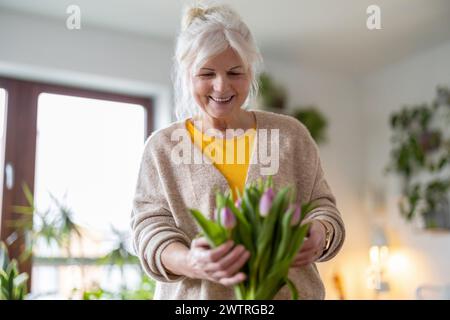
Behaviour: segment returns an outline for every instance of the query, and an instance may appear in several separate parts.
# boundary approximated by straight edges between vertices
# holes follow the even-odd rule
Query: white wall
[[[64,20],[54,20],[3,11],[0,14],[0,75],[4,75],[79,86],[83,87],[143,96],[156,96],[157,118],[157,126],[169,123],[171,119],[171,111],[170,107],[171,93],[170,71],[173,48],[171,43],[160,41],[139,36],[97,29],[82,25],[81,30],[67,30]]]
[[[364,114],[364,125],[363,129],[365,144],[365,185],[371,190],[382,190],[387,201],[386,211],[377,218],[385,225],[392,247],[395,263],[390,268],[391,286],[390,298],[411,299],[415,298],[415,289],[419,286],[425,284],[441,285],[450,282],[450,233],[433,233],[421,230],[416,223],[408,224],[401,218],[397,208],[397,201],[399,194],[399,181],[393,176],[384,176],[382,172],[389,159],[390,139],[390,128],[388,122],[391,112],[399,110],[402,106],[430,102],[435,98],[437,85],[444,85],[450,87],[450,42],[407,58],[396,64],[387,67],[372,74],[361,81],[361,90],[363,98]],[[370,212],[368,216],[369,220],[377,219],[375,212]]]

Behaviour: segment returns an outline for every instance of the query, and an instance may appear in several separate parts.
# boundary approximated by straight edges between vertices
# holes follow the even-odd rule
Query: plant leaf
[[[298,300],[298,292],[296,287],[294,283],[287,277],[286,276],[285,281],[291,293],[291,299],[294,300]]]
[[[223,243],[227,240],[226,235],[224,228],[209,220],[199,211],[195,209],[189,209],[189,210],[199,225],[208,240],[213,247],[216,247]]]

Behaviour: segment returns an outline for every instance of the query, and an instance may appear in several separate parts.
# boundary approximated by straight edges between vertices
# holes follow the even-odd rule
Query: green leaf
[[[294,283],[287,277],[286,276],[285,281],[291,293],[291,299],[294,300],[298,300],[298,292],[296,287]]]
[[[293,213],[295,209],[296,208],[292,208],[286,212],[282,219],[281,228],[281,238],[279,242],[275,242],[274,246],[277,246],[277,251],[273,251],[276,252],[275,258],[275,262],[280,261],[287,253],[288,247],[291,240],[291,222]]]
[[[22,186],[23,191],[27,201],[30,207],[33,207],[34,210],[34,200],[33,195],[30,189],[26,183],[23,183]]]
[[[28,278],[28,274],[24,273],[22,273],[15,277],[14,282],[14,286],[16,287],[20,287],[26,284],[27,281],[29,277]]]
[[[301,209],[301,217],[300,221],[304,220],[305,217],[312,211],[317,208],[317,207],[314,202],[315,201],[313,201],[306,203],[302,204]]]
[[[6,270],[6,269],[10,262],[8,252],[8,250],[5,243],[2,240],[0,243],[0,270]]]
[[[231,210],[235,216],[238,221],[236,228],[239,230],[239,235],[242,240],[244,245],[251,253],[255,252],[255,250],[252,239],[252,229],[242,212],[236,208],[233,202],[231,199],[227,199],[227,201],[226,206],[231,209]]]
[[[297,253],[300,249],[302,245],[310,226],[310,223],[308,223],[295,228],[293,237],[292,238],[292,242],[290,247],[288,251],[287,259],[291,262],[295,257]]]
[[[13,206],[13,211],[14,213],[30,215],[33,214],[34,210],[34,208],[30,206]]]
[[[224,228],[209,220],[199,211],[195,209],[189,209],[189,210],[199,225],[208,240],[213,247],[216,247],[223,243],[227,240],[226,235]]]

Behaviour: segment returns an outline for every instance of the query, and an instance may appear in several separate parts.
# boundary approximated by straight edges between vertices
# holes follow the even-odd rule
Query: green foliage
[[[390,118],[390,125],[393,134],[391,139],[392,145],[390,162],[385,172],[393,172],[402,177],[403,188],[402,192],[404,197],[399,206],[401,214],[409,221],[413,219],[417,214],[424,215],[435,210],[438,204],[446,201],[450,187],[450,178],[444,175],[450,163],[450,137],[448,128],[450,123],[450,90],[438,86],[437,97],[431,104],[422,104],[414,106],[405,106],[399,111],[392,114]],[[426,181],[420,178],[424,176],[432,177]]]
[[[73,237],[80,239],[82,235],[79,226],[74,222],[72,210],[65,204],[50,194],[54,209],[41,212],[36,209],[32,192],[27,185],[23,183],[23,191],[27,201],[27,205],[13,207],[15,213],[19,214],[19,218],[8,222],[15,230],[8,238],[11,244],[22,236],[25,240],[26,248],[19,258],[22,262],[30,257],[34,247],[39,240],[43,240],[50,245],[54,244],[65,249],[70,257],[70,248]],[[122,282],[121,289],[117,292],[110,292],[98,286],[94,286],[90,290],[83,292],[83,299],[152,299],[154,290],[154,281],[145,276],[143,271],[139,266],[139,259],[126,249],[127,235],[112,228],[115,239],[115,244],[113,249],[104,256],[98,259],[97,264],[106,264],[119,267],[122,274]],[[2,243],[0,250],[0,265],[3,269],[0,273],[2,281],[2,290],[9,299],[23,299],[26,289],[26,283],[28,275],[18,273],[16,260],[9,262],[6,245]],[[140,285],[136,290],[129,290],[125,284],[124,267],[128,264],[135,265],[139,268],[142,277]],[[3,289],[4,285],[9,290]]]
[[[142,275],[138,288],[132,290],[122,287],[119,291],[115,292],[109,291],[103,289],[97,285],[95,285],[90,289],[83,292],[82,297],[83,300],[149,300],[153,299],[153,297],[155,286],[155,281],[145,275]]]
[[[250,257],[242,271],[249,275],[245,281],[234,287],[236,298],[247,300],[265,300],[272,299],[283,286],[287,285],[291,292],[293,300],[298,298],[297,290],[294,285],[288,278],[289,268],[302,245],[309,228],[309,224],[300,224],[305,216],[314,209],[314,204],[305,202],[301,207],[301,214],[295,204],[295,190],[291,187],[284,187],[276,193],[269,204],[270,208],[266,216],[260,215],[263,210],[261,199],[269,194],[273,187],[272,177],[264,181],[261,179],[245,188],[243,194],[239,194],[239,198],[236,205],[231,199],[229,194],[216,193],[216,212],[221,212],[222,208],[229,207],[236,218],[237,222],[231,233],[224,227],[218,216],[215,221],[207,219],[205,215],[194,209],[189,209],[211,246],[216,247],[230,239],[236,244],[242,244],[250,253]],[[293,212],[297,213],[298,220],[293,224]]]
[[[126,247],[128,236],[128,234],[119,231],[112,227],[113,234],[115,238],[115,244],[113,249],[103,257],[99,258],[98,263],[101,264],[107,264],[111,265],[118,266],[122,268],[127,264],[139,264],[139,259],[134,255],[129,252]]]
[[[313,138],[316,142],[318,144],[326,142],[326,130],[328,123],[325,117],[317,108],[313,107],[307,107],[305,108],[297,109],[293,114],[294,117],[306,126],[310,133]]]
[[[28,274],[24,273],[20,273],[18,269],[17,262],[15,259],[10,260],[9,257],[7,248],[4,242],[0,242],[0,300],[23,300],[27,292],[27,286]]]
[[[287,93],[283,86],[276,83],[268,73],[262,73],[258,79],[259,89],[260,107],[272,111],[282,113],[286,113]],[[295,108],[294,112],[291,115],[297,119],[306,126],[315,141],[318,144],[326,142],[326,129],[328,122],[325,116],[315,107],[310,106],[305,108],[301,107]]]
[[[269,108],[281,110],[285,108],[287,97],[286,90],[280,85],[276,84],[270,75],[266,73],[262,73],[259,77],[258,81],[259,83],[259,94],[262,101],[262,108]]]
[[[28,185],[24,183],[22,187],[28,204],[24,206],[13,206],[14,212],[22,216],[8,223],[15,229],[10,238],[16,240],[24,236],[26,246],[25,250],[19,258],[20,262],[29,258],[36,243],[40,239],[44,240],[48,245],[55,244],[66,249],[70,255],[69,249],[72,236],[81,237],[80,227],[73,221],[73,212],[64,204],[51,194],[50,195],[55,207],[54,211],[49,209],[44,212],[37,210],[34,203],[34,198]]]

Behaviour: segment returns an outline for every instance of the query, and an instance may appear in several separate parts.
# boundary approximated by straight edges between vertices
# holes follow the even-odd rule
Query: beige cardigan
[[[234,299],[234,289],[206,280],[198,280],[170,274],[166,271],[161,262],[161,252],[171,243],[178,241],[189,247],[192,240],[200,230],[186,208],[196,208],[212,217],[215,203],[215,190],[220,189],[223,193],[228,187],[228,183],[219,171],[211,164],[173,164],[171,156],[173,150],[180,147],[180,142],[170,140],[173,132],[181,132],[185,142],[184,147],[191,148],[194,156],[202,156],[201,150],[193,146],[183,121],[178,121],[166,128],[154,132],[146,142],[139,174],[133,206],[131,225],[133,232],[134,247],[147,274],[157,281],[154,299]],[[308,217],[309,220],[319,218],[331,223],[335,232],[330,248],[318,261],[326,261],[335,256],[342,246],[345,234],[343,222],[335,204],[335,199],[324,177],[317,147],[307,129],[293,117],[262,111],[253,111],[257,121],[257,129],[279,129],[279,144],[280,156],[278,173],[273,176],[275,188],[289,184],[296,185],[299,200],[304,201],[316,200],[319,205]],[[315,263],[301,268],[290,268],[289,277],[295,284],[299,292],[299,299],[323,299],[326,294]],[[256,135],[252,159],[247,175],[246,185],[262,176],[260,169],[263,164],[258,163],[258,151],[263,141]],[[285,285],[274,299],[290,299],[289,289]]]

